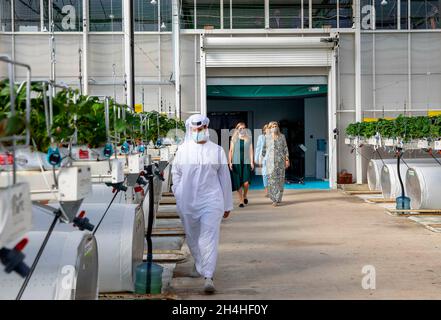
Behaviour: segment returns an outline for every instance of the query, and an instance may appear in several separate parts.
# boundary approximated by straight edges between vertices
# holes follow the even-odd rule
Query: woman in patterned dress
[[[266,159],[266,173],[268,177],[268,193],[269,197],[272,201],[272,205],[276,206],[281,203],[284,189],[285,177],[285,170],[290,166],[288,149],[285,137],[281,132],[277,122],[269,122],[268,129],[269,133],[266,138],[266,142],[264,146],[263,154]]]

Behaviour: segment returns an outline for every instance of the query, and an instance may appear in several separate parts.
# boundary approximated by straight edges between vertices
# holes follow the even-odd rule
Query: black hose
[[[400,162],[402,155],[402,151],[400,150],[398,154],[397,161],[397,168],[398,176],[401,188],[402,194],[402,198],[406,197],[405,196],[405,191],[404,186],[401,175],[400,170]]]
[[[118,189],[117,189],[115,194],[109,204],[101,218],[99,222],[95,228],[95,229],[92,234],[95,235],[96,232],[101,224],[112,204],[120,190]]]
[[[406,161],[401,157],[401,162],[402,162],[406,165],[409,170],[410,168]]]
[[[149,192],[149,209],[148,224],[146,237],[147,245],[147,262],[146,285],[146,293],[151,293],[151,270],[153,258],[152,238],[152,232],[154,217],[153,218],[154,212],[154,180],[153,173],[154,172],[149,172],[148,176]],[[152,170],[153,171],[153,167]]]
[[[58,210],[54,212],[55,216],[53,221],[47,233],[41,246],[40,247],[38,252],[30,269],[29,273],[26,277],[24,282],[21,287],[19,292],[16,298],[16,300],[20,300],[29,282],[43,252],[52,233],[60,216],[61,216],[61,210]]]
[[[438,158],[433,155],[432,152],[428,152],[436,162],[440,165],[441,165],[441,163]]]

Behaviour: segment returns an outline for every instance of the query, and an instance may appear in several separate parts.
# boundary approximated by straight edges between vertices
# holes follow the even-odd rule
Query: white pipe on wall
[[[174,66],[174,70],[173,75],[174,73],[175,91],[175,102],[176,114],[179,119],[181,116],[181,99],[180,68],[180,32],[179,9],[179,4],[178,0],[172,0],[173,20],[172,34],[173,36],[173,46]]]
[[[132,97],[132,85],[130,80],[132,75],[132,68],[130,56],[131,56],[130,30],[131,23],[130,18],[130,5],[129,1],[123,1],[123,10],[124,22],[123,26],[124,34],[124,56],[125,74],[127,86],[126,99],[126,104],[131,105]],[[132,40],[135,41],[135,39]]]
[[[337,82],[336,71],[337,63],[336,65],[337,54],[338,50],[332,50],[331,53],[332,58],[331,67],[329,70],[328,91],[328,109],[328,133],[329,131],[328,140],[328,152],[329,158],[328,162],[329,174],[329,178],[330,188],[335,189],[337,188],[337,145],[337,141],[334,137],[334,133],[333,131],[337,126],[336,114],[337,104]]]
[[[44,1],[42,0],[40,0],[40,31],[43,31],[44,29],[44,11],[45,13],[44,6]]]
[[[200,39],[200,47],[199,51],[200,53],[200,104],[201,114],[206,115],[207,113],[207,107],[206,86],[206,54],[204,50],[204,42],[206,39],[203,34],[201,34]]]
[[[362,118],[361,92],[361,37],[360,4],[360,0],[355,0],[354,2],[355,12],[354,16],[355,24],[355,122],[361,122]],[[363,182],[362,169],[362,158],[360,152],[356,152],[356,180],[357,184],[361,184]]]
[[[220,0],[220,29],[224,29],[224,0]]]
[[[83,0],[83,34],[82,61],[82,72],[83,86],[82,90],[84,95],[88,95],[89,94],[88,85],[89,78],[88,69],[88,31],[89,33],[88,14],[89,0]]]
[[[270,21],[269,4],[269,0],[265,0],[264,3],[265,20],[265,28],[268,29],[270,28]]]
[[[374,117],[376,117],[376,37],[374,33],[372,36],[372,87],[373,85],[372,94],[372,104],[374,112]]]
[[[412,78],[411,69],[412,69],[411,58],[412,58],[411,53],[411,35],[409,32],[408,37],[408,57],[407,55],[408,63],[408,107],[410,115],[412,115],[412,81],[411,83]],[[409,3],[410,5],[410,1],[408,1]]]

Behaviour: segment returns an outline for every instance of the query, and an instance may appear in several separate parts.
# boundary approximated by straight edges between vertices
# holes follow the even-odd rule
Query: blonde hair
[[[246,129],[246,124],[244,122],[241,122],[237,123],[237,124],[234,130],[234,132],[232,137],[232,141],[234,144],[237,140],[239,135],[239,129],[237,129],[241,126],[245,126]]]
[[[268,125],[268,127],[266,128],[270,129],[274,127],[277,127],[279,129],[278,132],[273,133],[278,137],[280,134],[280,129],[279,125],[277,121],[271,121]]]
[[[262,128],[262,132],[264,133],[267,129],[268,128],[268,124],[265,124]]]

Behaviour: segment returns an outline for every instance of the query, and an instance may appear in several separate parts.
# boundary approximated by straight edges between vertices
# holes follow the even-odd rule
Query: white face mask
[[[206,141],[208,137],[206,131],[208,130],[204,130],[200,131],[193,131],[192,134],[192,138],[196,143],[204,141]]]
[[[279,130],[276,126],[275,128],[271,128],[271,133],[278,133],[279,131]]]

